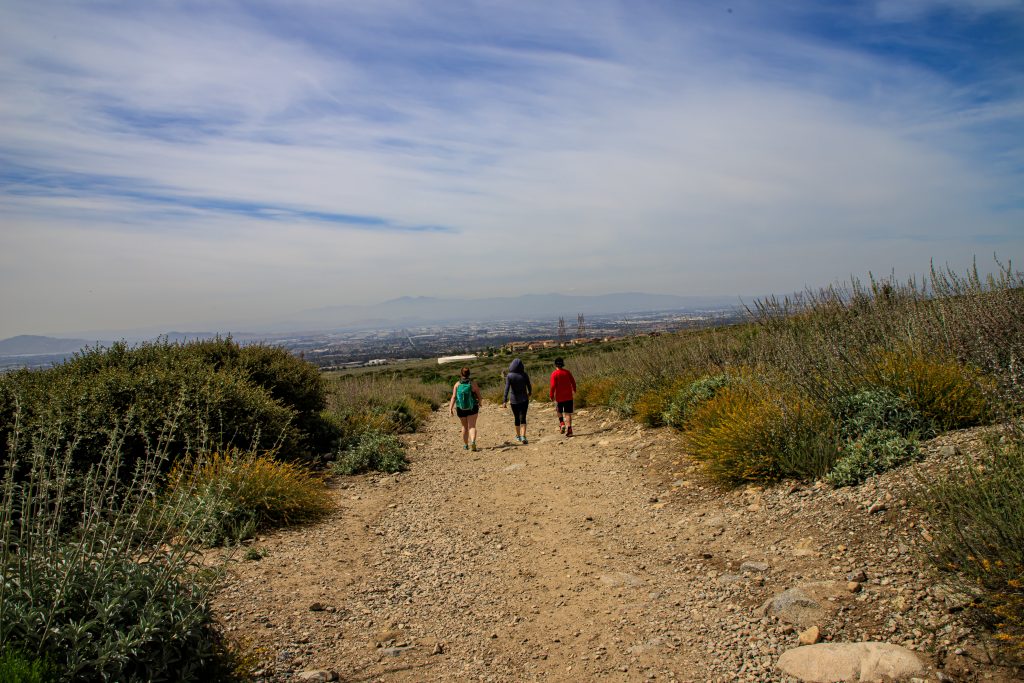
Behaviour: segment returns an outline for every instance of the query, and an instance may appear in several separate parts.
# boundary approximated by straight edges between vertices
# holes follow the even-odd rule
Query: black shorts
[[[529,403],[527,402],[523,402],[521,403],[514,403],[510,404],[513,415],[514,416],[515,426],[525,425],[527,422],[527,414]]]
[[[460,408],[456,408],[456,413],[459,418],[462,418],[478,414],[479,410],[479,404],[473,408],[466,410]]]
[[[567,401],[562,401],[557,403],[557,412],[560,414],[564,413],[568,414],[572,414],[574,410],[574,402],[572,399]]]

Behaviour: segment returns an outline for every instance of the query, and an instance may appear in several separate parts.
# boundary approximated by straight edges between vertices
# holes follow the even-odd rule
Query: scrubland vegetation
[[[245,677],[245,653],[217,631],[208,604],[220,570],[209,562],[210,547],[232,546],[265,528],[317,519],[331,508],[323,475],[406,469],[399,434],[415,431],[432,411],[446,406],[459,368],[429,364],[326,376],[280,349],[218,340],[180,345],[161,343],[87,350],[59,367],[0,375],[0,574],[0,680],[231,680]],[[680,430],[689,453],[723,486],[786,479],[822,479],[842,487],[919,458],[918,442],[943,431],[993,423],[1002,429],[982,458],[952,464],[962,475],[924,482],[918,504],[935,528],[933,554],[937,570],[967,593],[1012,654],[1024,655],[1024,444],[1021,410],[1024,386],[1024,275],[1002,265],[992,278],[933,271],[926,282],[872,281],[756,303],[746,324],[640,339],[568,353],[567,362],[579,381],[578,406],[608,406],[645,424]],[[470,364],[487,400],[500,401],[508,355]],[[547,400],[547,378],[556,349],[524,355],[539,400]]]
[[[21,371],[0,376],[0,462],[4,463],[0,504],[0,680],[208,681],[244,677],[245,656],[217,630],[207,602],[220,571],[201,560],[205,547],[236,543],[261,529],[315,518],[330,509],[325,484],[313,468],[317,455],[335,447],[337,431],[326,409],[327,393],[318,370],[278,349],[259,346],[242,348],[227,338],[184,345],[161,343],[87,350],[63,365],[44,371]]]

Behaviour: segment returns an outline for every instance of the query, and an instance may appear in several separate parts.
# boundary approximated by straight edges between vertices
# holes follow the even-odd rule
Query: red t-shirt
[[[574,392],[578,389],[575,380],[571,372],[563,368],[557,368],[552,373],[550,379],[550,386],[549,397],[558,402],[573,400]]]

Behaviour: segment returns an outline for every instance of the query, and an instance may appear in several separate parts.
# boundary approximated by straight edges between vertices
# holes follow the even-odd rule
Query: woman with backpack
[[[482,395],[475,381],[470,378],[471,370],[467,367],[462,367],[460,374],[460,380],[454,385],[449,407],[452,415],[458,415],[462,425],[462,437],[464,444],[464,449],[477,451],[476,438],[476,426],[480,403],[482,399]]]
[[[509,400],[509,395],[511,391],[511,406],[514,418],[516,433],[516,440],[523,444],[528,444],[526,433],[526,418],[532,387],[529,377],[521,360],[516,357],[512,362],[506,375],[506,379],[502,407],[504,408]]]

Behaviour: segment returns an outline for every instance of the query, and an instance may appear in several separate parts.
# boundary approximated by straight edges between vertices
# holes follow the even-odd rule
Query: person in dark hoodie
[[[523,444],[528,444],[526,433],[527,414],[532,387],[530,379],[522,361],[518,357],[512,361],[506,376],[502,407],[504,408],[509,401],[509,396],[511,392],[511,406],[515,422],[516,440]]]

